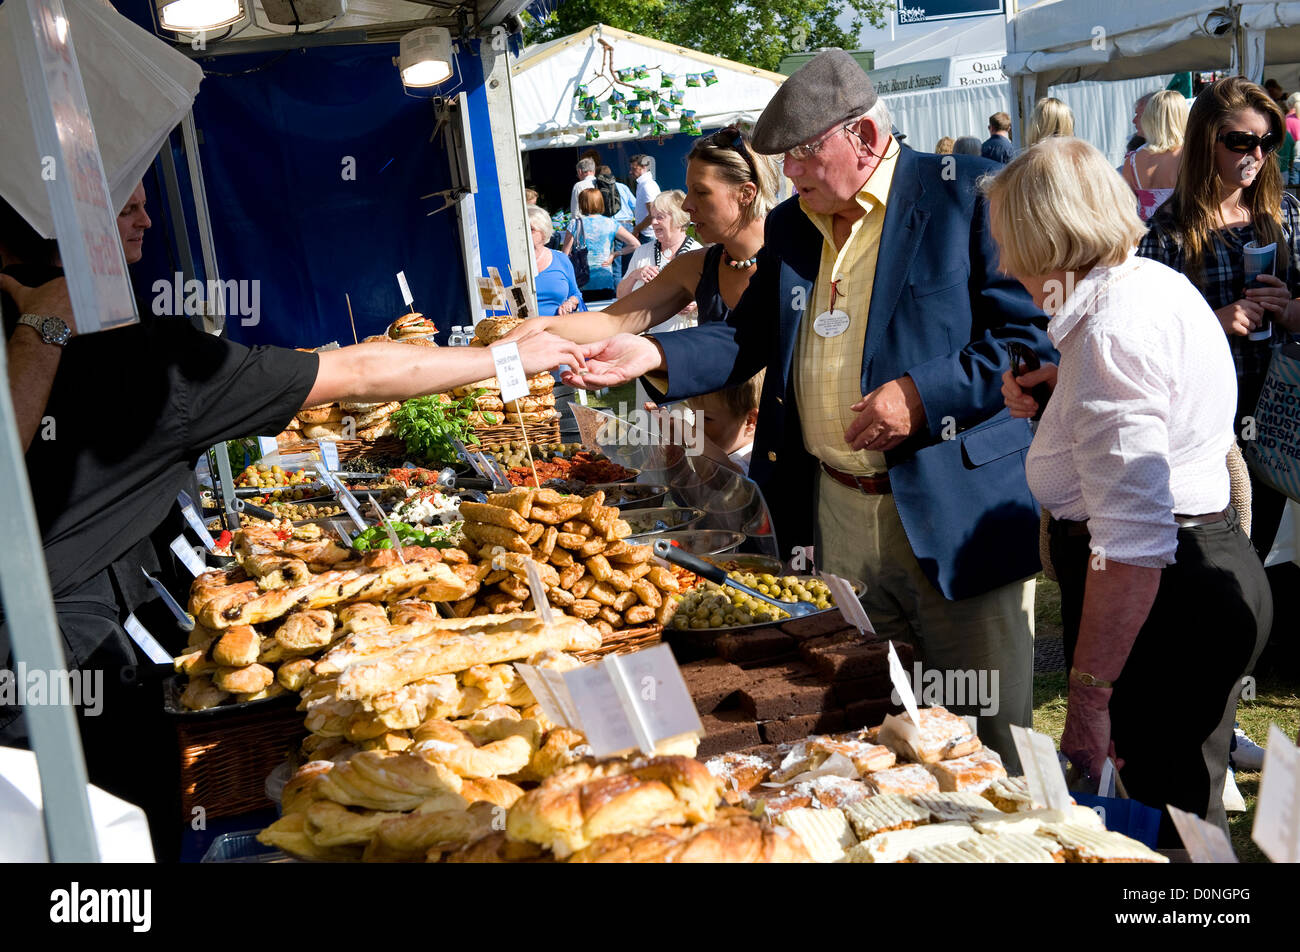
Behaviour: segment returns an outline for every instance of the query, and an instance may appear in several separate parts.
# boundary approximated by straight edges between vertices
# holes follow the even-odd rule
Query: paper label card
[[[824,574],[823,578],[832,595],[835,606],[839,609],[847,621],[854,625],[863,634],[875,634],[875,630],[851,584],[846,579],[830,574]]]
[[[264,457],[268,456],[278,451],[278,442],[274,436],[259,436],[257,439],[260,455]]]
[[[528,396],[530,391],[527,379],[517,345],[512,343],[496,344],[490,348],[495,366],[495,372],[500,388],[502,402],[507,403]]]
[[[133,612],[127,618],[123,624],[124,629],[136,644],[153,663],[170,665],[174,661],[172,657],[136,617]]]
[[[912,683],[904,669],[891,641],[889,645],[888,662],[890,677],[895,691],[901,703],[907,712],[913,725],[919,730],[920,726],[920,717]]]
[[[340,469],[338,449],[337,444],[331,440],[323,440],[318,443],[325,469],[332,473]]]
[[[204,524],[200,517],[193,501],[186,492],[182,491],[177,496],[177,502],[187,523],[192,528],[209,551],[213,551],[215,547],[215,540]]]
[[[537,667],[519,662],[515,666],[548,718],[556,724],[566,726],[585,733],[577,711],[573,705],[561,672],[552,669]]]
[[[413,307],[413,297],[408,284],[404,271],[399,271],[396,276],[405,306]]]
[[[1167,809],[1193,863],[1239,863],[1227,834],[1219,827],[1211,824],[1196,815],[1169,805]]]
[[[1064,774],[1053,741],[1045,735],[1012,724],[1011,731],[1024,773],[1034,799],[1052,809],[1063,811],[1069,808],[1071,801]]]
[[[1274,863],[1300,863],[1300,747],[1274,724],[1270,724],[1267,747],[1252,833],[1252,838]]]
[[[195,578],[208,570],[206,563],[195,551],[183,533],[172,540],[169,546],[171,550],[191,574]]]

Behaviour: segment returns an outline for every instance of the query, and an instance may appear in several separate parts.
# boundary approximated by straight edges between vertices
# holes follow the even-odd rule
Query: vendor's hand
[[[1275,276],[1261,273],[1256,280],[1268,286],[1260,288],[1250,288],[1245,291],[1245,298],[1249,301],[1259,304],[1266,311],[1276,314],[1282,313],[1292,299],[1285,283]]]
[[[561,376],[565,384],[584,389],[597,389],[619,385],[662,367],[663,355],[658,345],[652,339],[624,333],[593,344],[583,345],[586,362],[585,372],[567,371]]]
[[[910,377],[905,376],[884,384],[850,407],[858,416],[845,432],[845,441],[854,450],[886,451],[902,443],[924,420],[924,409],[917,389]]]
[[[1046,382],[1051,390],[1055,390],[1059,367],[1053,363],[1044,363],[1036,370],[1015,377],[1010,370],[1004,371],[1002,391],[1005,403],[1013,417],[1029,419],[1034,417],[1039,409],[1038,403],[1028,392],[1038,384]]]
[[[24,285],[7,275],[0,275],[0,290],[10,295],[18,306],[20,313],[57,317],[67,323],[73,337],[77,332],[65,278],[57,278],[34,288]]]
[[[1215,314],[1228,335],[1246,336],[1263,322],[1264,308],[1260,303],[1246,299],[1241,299],[1228,306],[1215,310]]]
[[[544,332],[516,342],[526,374],[531,375],[551,370],[563,364],[580,370],[586,367],[586,357],[585,350],[592,345],[580,345],[553,334]]]
[[[1118,770],[1124,762],[1117,757],[1111,737],[1111,721],[1108,703],[1113,689],[1079,685],[1072,681],[1069,685],[1069,694],[1066,721],[1060,743],[1060,749],[1074,765],[1094,779],[1099,779],[1105,759],[1110,756]]]

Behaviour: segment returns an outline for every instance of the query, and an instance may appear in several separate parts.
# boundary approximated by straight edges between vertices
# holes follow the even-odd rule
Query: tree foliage
[[[889,0],[753,0],[741,3],[735,0],[545,0],[549,13],[543,18],[527,17],[525,41],[529,44],[560,38],[599,23],[768,70],[775,70],[785,55],[826,47],[857,48],[857,37],[865,24],[883,27]],[[847,30],[837,25],[837,19],[846,12],[853,16]]]

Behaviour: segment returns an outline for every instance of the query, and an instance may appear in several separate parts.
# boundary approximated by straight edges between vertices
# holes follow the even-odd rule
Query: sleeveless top
[[[697,318],[699,324],[726,320],[730,310],[723,299],[719,286],[718,273],[724,251],[723,245],[719,243],[711,246],[706,250],[702,273],[696,289]]]
[[[1140,151],[1144,146],[1129,154],[1130,164],[1134,180],[1137,185],[1136,194],[1138,198],[1138,211],[1141,218],[1144,222],[1148,222],[1158,209],[1171,197],[1175,190],[1174,188],[1145,189],[1141,188],[1136,165],[1136,151]]]

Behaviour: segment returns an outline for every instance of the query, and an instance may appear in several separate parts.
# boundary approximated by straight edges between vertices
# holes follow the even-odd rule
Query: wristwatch
[[[1113,682],[1100,679],[1090,674],[1084,672],[1080,672],[1077,668],[1071,668],[1069,677],[1082,686],[1104,688],[1108,689],[1113,687]]]
[[[43,316],[26,313],[19,316],[18,323],[32,327],[40,334],[44,343],[60,346],[64,346],[72,336],[71,330],[67,324],[59,318],[51,316]]]

